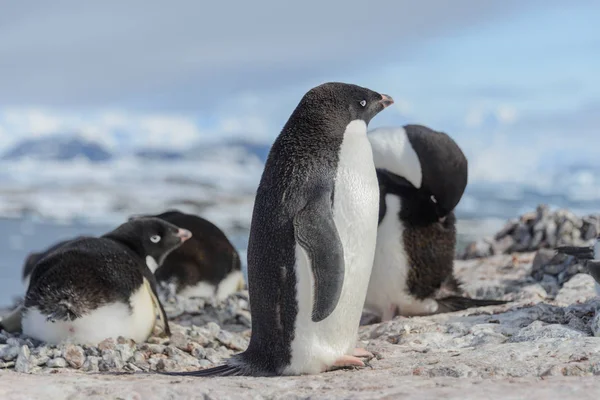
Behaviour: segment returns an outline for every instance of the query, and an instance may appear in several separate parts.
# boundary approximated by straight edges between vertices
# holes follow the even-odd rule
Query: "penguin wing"
[[[162,304],[159,299],[158,293],[156,288],[157,286],[156,280],[154,276],[148,268],[142,268],[144,279],[144,283],[148,291],[151,296],[154,307],[158,315],[158,317],[163,326],[163,332],[167,337],[171,335],[170,327],[169,325],[167,316]]]
[[[339,235],[333,217],[330,191],[324,191],[310,202],[294,216],[295,239],[308,254],[314,278],[314,297],[312,315],[312,321],[317,322],[321,321],[328,317],[336,307],[340,297],[344,279],[345,269],[343,249]]]

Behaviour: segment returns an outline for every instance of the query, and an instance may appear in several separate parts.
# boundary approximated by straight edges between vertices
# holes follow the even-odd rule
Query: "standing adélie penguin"
[[[170,373],[170,375],[242,375],[261,376],[315,374],[337,367],[364,366],[359,357],[370,355],[364,350],[355,348],[359,324],[375,250],[379,196],[378,185],[370,145],[366,134],[369,121],[394,101],[390,97],[356,85],[340,83],[326,83],[309,90],[301,100],[271,148],[256,195],[248,247],[248,282],[252,326],[250,343],[246,351],[232,357],[225,365],[195,372]]]
[[[126,337],[138,342],[144,342],[151,334],[159,317],[164,326],[164,333],[170,334],[167,318],[157,295],[155,278],[145,262],[149,256],[161,264],[167,254],[191,237],[191,232],[156,218],[139,218],[123,224],[112,231],[98,238],[81,238],[69,241],[43,257],[33,269],[23,307],[22,316],[23,334],[41,341],[55,344],[65,342],[81,344],[96,344],[108,338]]]
[[[467,185],[468,173],[467,159],[455,141],[446,134],[418,125],[408,125],[404,127],[373,129],[368,135],[372,148],[380,189],[379,223],[375,259],[366,299],[365,308],[387,321],[398,315],[406,316],[427,315],[464,309],[472,307],[502,304],[506,301],[472,299],[460,296],[437,297],[443,284],[452,292],[458,293],[460,284],[453,274],[456,240],[455,216],[453,210],[459,202]]]

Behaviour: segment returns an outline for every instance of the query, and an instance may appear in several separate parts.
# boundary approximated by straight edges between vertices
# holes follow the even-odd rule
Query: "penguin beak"
[[[378,102],[383,105],[383,108],[385,108],[389,106],[394,103],[394,100],[388,95],[382,94],[382,99]]]
[[[175,236],[179,237],[182,243],[191,238],[192,237],[192,233],[188,230],[184,229],[179,229],[177,235]]]

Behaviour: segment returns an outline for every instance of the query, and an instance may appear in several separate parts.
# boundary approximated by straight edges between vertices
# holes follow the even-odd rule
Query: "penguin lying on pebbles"
[[[576,257],[581,262],[585,263],[585,267],[587,268],[589,273],[595,280],[595,288],[596,292],[600,297],[600,236],[596,238],[595,243],[591,246],[560,246],[556,248],[557,252]]]
[[[377,231],[378,183],[367,133],[369,120],[394,102],[390,97],[359,86],[341,83],[327,83],[309,90],[301,100],[271,148],[256,195],[248,247],[248,268],[249,298],[252,321],[251,338],[247,350],[230,358],[225,365],[195,372],[168,373],[171,375],[205,376],[216,375],[243,375],[258,376],[316,374],[336,367],[365,366],[360,356],[373,356],[364,350],[355,349],[358,328],[374,256]]]
[[[466,158],[457,144],[446,134],[418,125],[408,125],[402,128],[378,128],[369,133],[380,189],[379,223],[375,258],[366,299],[365,308],[377,314],[384,322],[398,315],[407,316],[427,315],[482,306],[506,304],[506,301],[472,299],[455,295],[439,298],[440,290],[444,284],[451,293],[459,293],[459,283],[453,273],[453,264],[455,256],[456,234],[454,209],[459,202],[467,185],[468,166]]]
[[[163,323],[165,335],[171,335],[165,313],[158,299],[154,277],[146,263],[146,258],[151,257],[160,265],[166,255],[191,237],[191,232],[157,218],[139,218],[121,225],[114,230],[98,238],[82,238],[69,241],[42,258],[33,269],[22,312],[22,325],[24,334],[35,339],[52,344],[64,342],[94,345],[108,338],[127,337],[139,342],[145,341],[153,331],[158,314]]]
[[[153,216],[188,230],[192,233],[192,238],[167,256],[161,266],[156,269],[155,276],[158,283],[173,284],[178,295],[185,297],[213,297],[220,301],[245,287],[244,277],[241,268],[241,261],[238,253],[225,234],[215,225],[203,218],[176,210],[172,210]]]

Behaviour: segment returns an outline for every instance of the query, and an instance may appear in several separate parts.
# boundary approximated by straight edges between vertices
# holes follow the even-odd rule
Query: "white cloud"
[[[469,128],[473,128],[474,129],[482,127],[487,119],[492,118],[501,126],[515,123],[518,115],[516,108],[512,105],[508,104],[495,104],[485,101],[483,102],[478,102],[473,105],[467,110],[464,121],[465,125]]]
[[[502,123],[507,125],[514,123],[517,119],[517,112],[516,108],[510,105],[501,105],[496,108],[495,113],[498,120]]]

